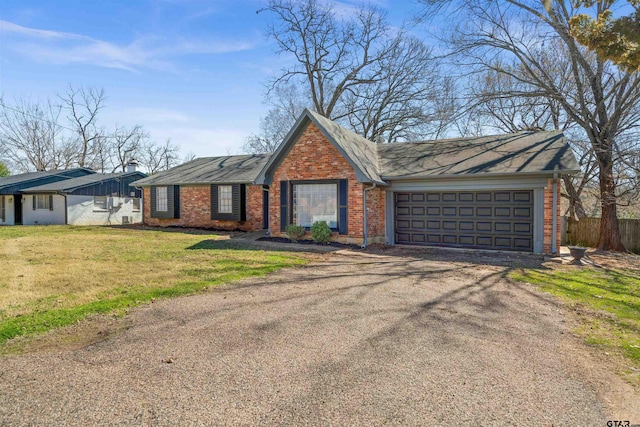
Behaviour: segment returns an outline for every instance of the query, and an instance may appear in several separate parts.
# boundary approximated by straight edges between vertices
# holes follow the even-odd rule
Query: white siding
[[[65,224],[65,200],[63,196],[59,195],[53,195],[53,210],[45,209],[33,209],[33,194],[22,195],[23,199],[22,205],[23,213],[23,225],[44,225]]]
[[[68,214],[67,218],[68,224],[75,225],[116,225],[123,224],[123,217],[129,217],[129,223],[142,223],[142,207],[141,200],[127,197],[107,197],[107,210],[101,209],[94,206],[94,196],[75,196],[69,195],[67,198],[67,204]],[[140,200],[140,210],[134,210],[134,200]]]
[[[0,216],[0,225],[14,225],[14,211],[15,207],[14,200],[14,196],[6,195],[4,196],[0,195],[0,198],[4,198],[5,212],[5,221],[3,222]]]

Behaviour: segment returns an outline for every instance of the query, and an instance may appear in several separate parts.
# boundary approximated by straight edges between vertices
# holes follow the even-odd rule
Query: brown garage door
[[[401,244],[428,245],[528,251],[533,251],[533,191],[484,191],[482,192],[403,192],[395,193],[395,242]]]

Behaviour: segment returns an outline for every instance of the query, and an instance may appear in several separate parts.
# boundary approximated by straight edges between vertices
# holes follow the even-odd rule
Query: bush
[[[317,243],[327,243],[330,239],[331,231],[328,225],[325,221],[318,221],[313,223],[311,227],[311,231],[312,239]]]
[[[286,226],[285,231],[288,237],[294,242],[302,238],[306,232],[305,227],[294,224],[291,224]]]

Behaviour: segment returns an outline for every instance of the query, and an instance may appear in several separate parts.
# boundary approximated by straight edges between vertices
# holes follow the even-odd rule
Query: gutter
[[[552,241],[551,248],[552,254],[556,255],[558,253],[557,246],[557,212],[558,202],[557,198],[558,178],[558,174],[554,172],[553,179],[553,188],[552,211]]]
[[[377,187],[377,183],[375,182],[374,181],[372,186],[364,189],[363,194],[363,228],[364,226],[363,234],[364,238],[363,241],[362,248],[366,248],[367,244],[368,235],[367,224],[367,192]]]
[[[264,184],[262,190],[267,193],[267,198],[269,204],[270,202],[270,188],[265,188]],[[270,217],[268,223],[267,221],[267,226],[266,235],[271,235],[270,228]],[[268,205],[267,211],[267,215],[269,215],[269,213],[270,205]],[[264,211],[264,198],[263,200],[263,213]],[[263,221],[264,223],[264,219],[263,217]]]

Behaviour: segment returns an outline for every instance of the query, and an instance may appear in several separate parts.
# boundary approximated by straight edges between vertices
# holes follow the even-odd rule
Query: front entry
[[[17,225],[21,225],[22,223],[22,195],[18,194],[13,195],[14,207],[14,224]]]
[[[432,246],[446,246],[524,251],[533,252],[533,190],[518,191],[435,192],[399,192],[394,194],[395,210],[395,243],[406,244]]]

